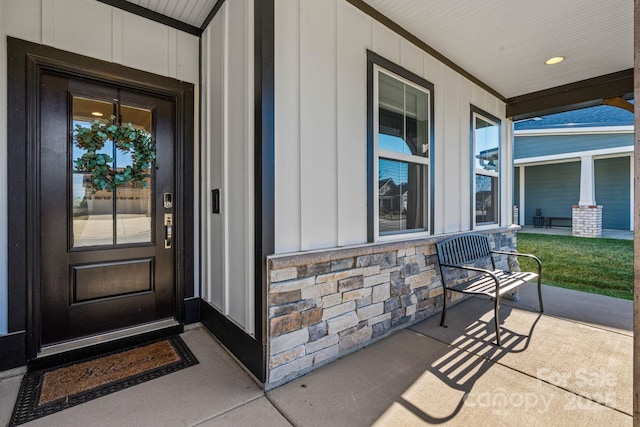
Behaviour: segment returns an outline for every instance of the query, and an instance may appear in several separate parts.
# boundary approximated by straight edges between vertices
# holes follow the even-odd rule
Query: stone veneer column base
[[[450,236],[439,236],[419,240],[369,244],[363,246],[272,256],[268,260],[268,347],[267,378],[265,389],[273,388],[382,338],[393,332],[441,311],[444,297],[435,249],[435,242]],[[516,248],[516,226],[487,231],[493,248],[508,251]],[[497,258],[498,268],[507,269],[507,256]],[[463,294],[453,293],[448,298],[456,302],[465,298]]]
[[[572,236],[597,238],[602,237],[602,205],[574,205],[572,208]]]

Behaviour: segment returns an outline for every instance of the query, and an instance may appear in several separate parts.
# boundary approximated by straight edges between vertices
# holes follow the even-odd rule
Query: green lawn
[[[518,252],[535,254],[541,261],[543,266],[542,283],[572,289],[631,300],[633,296],[633,241],[596,238],[582,238],[578,237],[522,233],[518,233],[517,240]],[[520,257],[521,270],[535,271],[535,262]]]

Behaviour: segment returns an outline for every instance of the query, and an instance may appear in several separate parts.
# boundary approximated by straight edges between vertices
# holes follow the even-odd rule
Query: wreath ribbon
[[[91,184],[93,191],[105,190],[113,192],[117,186],[129,183],[147,188],[146,178],[150,177],[150,168],[155,163],[156,155],[156,147],[155,142],[150,133],[143,129],[136,129],[131,123],[120,125],[115,124],[115,116],[111,116],[105,123],[98,120],[91,121],[91,127],[84,127],[77,124],[73,132],[75,146],[86,151],[81,156],[74,160],[74,164],[79,171],[89,172],[91,176]],[[117,150],[131,154],[132,164],[116,171],[110,166],[114,160],[110,155],[97,152],[104,147],[106,140],[112,140]]]

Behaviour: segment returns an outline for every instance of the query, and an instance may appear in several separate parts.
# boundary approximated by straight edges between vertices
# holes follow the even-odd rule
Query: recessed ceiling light
[[[96,111],[92,112],[91,111],[91,115],[97,117],[103,117],[104,114],[100,112]]]
[[[564,61],[565,58],[562,56],[558,56],[550,58],[544,62],[547,65],[552,65],[557,64],[563,61]]]

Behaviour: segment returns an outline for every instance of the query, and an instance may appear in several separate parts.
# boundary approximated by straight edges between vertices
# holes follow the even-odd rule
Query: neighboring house
[[[532,225],[536,210],[540,209],[544,217],[572,218],[572,205],[602,205],[602,229],[633,230],[633,161],[634,139],[633,114],[621,108],[602,105],[514,122],[514,205],[519,206],[519,224]],[[557,221],[558,225],[572,225],[568,222]]]
[[[563,107],[568,92],[573,103],[598,102],[603,96],[623,96],[633,91],[633,3],[587,0],[579,9],[571,2],[514,2],[487,0],[483,2],[352,0],[199,0],[167,2],[159,0],[0,0],[0,162],[0,221],[0,371],[51,357],[65,358],[156,335],[181,331],[186,323],[201,322],[268,389],[369,344],[441,310],[444,298],[434,246],[445,237],[472,231],[487,234],[497,249],[514,249],[512,120]],[[96,179],[77,167],[70,124],[102,115],[149,130],[155,137],[157,156],[149,186],[136,195],[85,191]],[[565,41],[568,54],[583,61],[548,67],[540,55],[554,56]],[[571,31],[581,43],[566,41]]]

